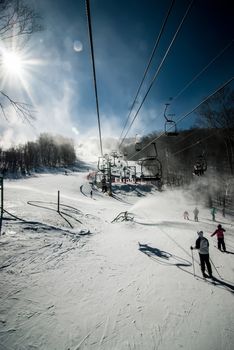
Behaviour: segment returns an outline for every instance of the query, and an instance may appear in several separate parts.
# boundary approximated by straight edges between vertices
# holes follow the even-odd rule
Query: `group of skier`
[[[199,211],[197,207],[195,207],[195,209],[193,211],[194,217],[194,221],[198,222],[198,217]],[[187,220],[189,220],[189,214],[187,210],[185,210],[183,216],[184,214],[184,219]]]
[[[194,217],[194,221],[198,222],[198,217],[199,211],[197,207],[195,207],[195,209],[193,211]],[[212,207],[211,209],[212,221],[215,221],[215,216],[217,211],[215,207]],[[184,214],[184,219],[187,220],[189,220],[189,214],[187,210],[185,210],[183,216]]]
[[[212,274],[212,268],[210,263],[209,250],[209,243],[208,239],[204,237],[203,232],[204,231],[198,231],[198,236],[199,236],[195,243],[195,247],[191,246],[190,248],[191,250],[196,249],[199,251],[200,263],[202,273],[204,277],[213,277]],[[217,236],[217,240],[218,248],[221,251],[226,252],[226,247],[224,239],[224,234],[225,230],[222,226],[221,224],[218,224],[217,228],[211,235],[211,237],[215,235]],[[198,217],[199,211],[197,207],[193,210],[194,217],[194,221],[198,223]],[[211,209],[212,221],[215,221],[216,208],[212,207]],[[189,214],[187,210],[185,210],[183,215],[185,220],[189,220]],[[205,272],[205,268],[206,268],[208,272],[208,276]],[[193,258],[193,253],[192,256]]]
[[[195,247],[191,246],[190,248],[193,252],[193,249],[198,249],[199,253],[201,270],[204,278],[208,277],[213,278],[212,272],[212,268],[210,263],[209,250],[209,243],[208,239],[204,237],[203,232],[204,231],[198,231],[198,236],[199,236],[195,243]],[[211,235],[211,237],[215,235],[217,235],[218,245],[218,249],[222,252],[221,247],[225,253],[226,251],[226,246],[224,240],[224,235],[225,229],[221,226],[223,225],[219,224],[216,229]],[[205,272],[206,268],[208,272],[208,276]]]

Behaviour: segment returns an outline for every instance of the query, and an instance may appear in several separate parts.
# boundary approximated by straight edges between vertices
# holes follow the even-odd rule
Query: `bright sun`
[[[23,71],[24,63],[19,53],[12,51],[5,51],[2,56],[3,69],[4,69],[7,74],[16,76],[20,77]]]
[[[22,50],[20,51],[14,48],[14,46],[10,49],[1,46],[0,42],[0,90],[6,87],[19,89],[28,95],[28,96],[33,103],[33,99],[31,86],[33,73],[37,71],[38,67],[46,63],[38,59],[31,58],[30,51],[26,50]]]

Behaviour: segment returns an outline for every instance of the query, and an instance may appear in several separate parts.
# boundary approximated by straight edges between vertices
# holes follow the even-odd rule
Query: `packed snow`
[[[39,174],[26,179],[4,180],[4,212],[0,242],[0,272],[1,280],[0,303],[0,350],[27,350],[31,349],[50,350],[178,350],[232,350],[234,342],[234,315],[233,311],[234,275],[234,235],[233,216],[224,217],[218,212],[214,223],[208,208],[193,198],[191,192],[179,190],[165,190],[161,192],[148,185],[115,184],[113,198],[95,188],[90,196],[91,187],[86,172],[69,172],[67,176],[60,174]],[[198,230],[203,230],[210,243],[210,251],[214,280],[203,278],[200,270],[198,252],[193,250],[194,266],[190,246],[194,246]],[[226,229],[225,238],[228,253],[220,252],[217,248],[216,237],[210,237],[219,222]],[[199,210],[199,222],[193,221],[193,211],[196,205]],[[185,221],[183,214],[186,209],[191,218]],[[60,205],[58,209],[58,191],[60,191]]]

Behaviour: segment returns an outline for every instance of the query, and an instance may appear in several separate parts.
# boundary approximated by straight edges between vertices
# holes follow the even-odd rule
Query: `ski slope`
[[[21,180],[4,180],[4,216],[0,246],[0,276],[1,280],[0,301],[0,350],[29,350],[33,349],[48,350],[177,350],[232,350],[234,342],[234,316],[233,311],[234,273],[234,233],[233,218],[229,216],[224,218],[218,212],[216,222],[212,222],[209,210],[194,200],[192,195],[180,190],[160,192],[146,186],[142,188],[135,186],[129,192],[129,186],[116,185],[113,198],[94,190],[92,199],[86,173],[73,172],[66,176],[59,174],[45,174]],[[194,274],[190,246],[195,244],[198,230],[203,230],[210,243],[210,254],[215,281],[205,280],[201,277],[198,254],[194,251]],[[229,254],[221,253],[216,247],[216,238],[210,236],[220,222],[226,230],[225,240]],[[134,220],[112,222],[120,212],[130,212]],[[192,211],[196,205],[199,210],[199,222],[193,222]],[[58,191],[60,191],[60,213],[56,212]],[[189,221],[183,219],[184,209],[191,213]]]

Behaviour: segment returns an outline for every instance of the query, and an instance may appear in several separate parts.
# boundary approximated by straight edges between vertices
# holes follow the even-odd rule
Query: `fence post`
[[[58,195],[57,206],[57,212],[60,213],[60,191],[58,191]]]
[[[0,182],[1,198],[1,206],[0,221],[0,236],[1,234],[2,225],[3,215],[3,210],[4,212],[3,203],[3,177],[4,176],[0,175]]]

